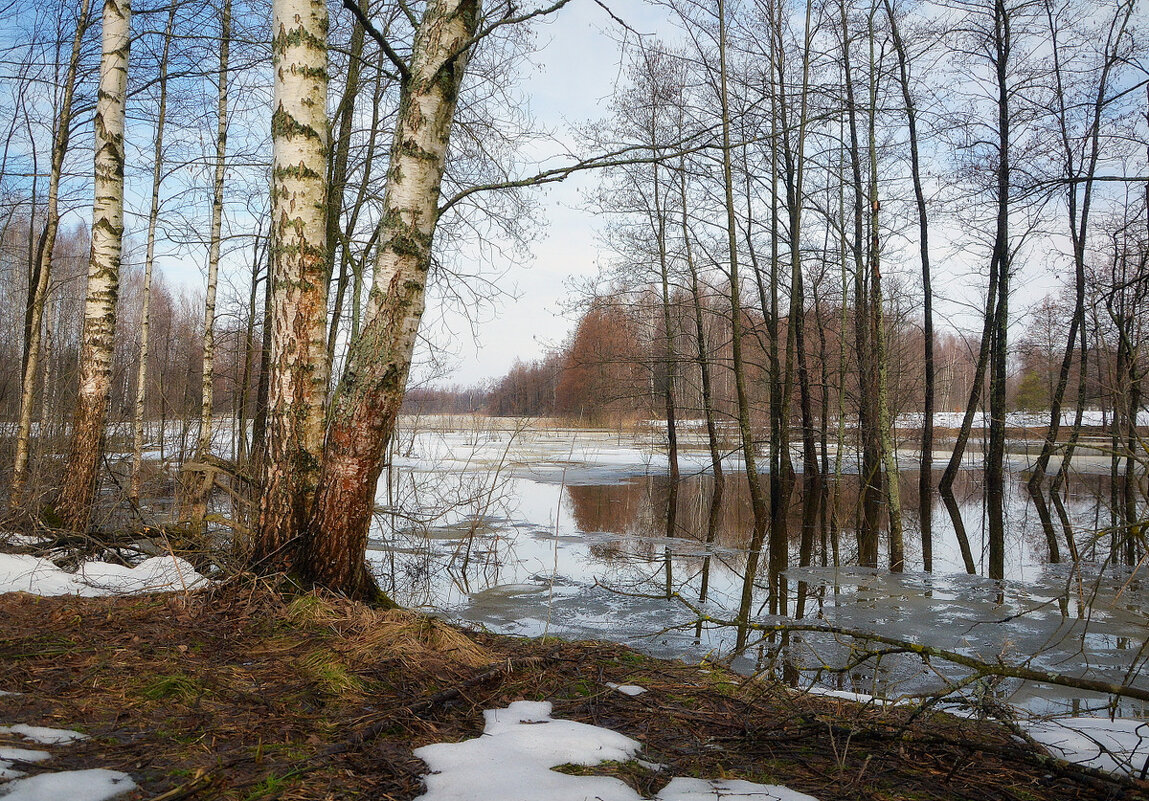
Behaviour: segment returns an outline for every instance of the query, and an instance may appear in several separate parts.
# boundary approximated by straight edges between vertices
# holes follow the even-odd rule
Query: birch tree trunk
[[[43,316],[50,282],[51,266],[59,224],[59,190],[64,158],[68,150],[72,120],[72,108],[83,37],[89,23],[90,0],[81,1],[60,107],[55,124],[45,224],[38,247],[38,267],[29,318],[21,396],[21,402],[11,492],[11,507],[23,505],[27,483],[33,410],[35,404],[37,377],[41,356]]]
[[[385,449],[394,429],[404,391],[419,323],[423,312],[440,191],[457,98],[480,15],[480,0],[430,0],[417,29],[409,67],[403,78],[382,213],[379,255],[365,323],[359,336],[351,343],[347,367],[336,389],[303,572],[314,582],[354,595],[374,595],[375,586],[364,565],[366,540]]]
[[[87,289],[82,333],[79,390],[73,422],[73,436],[58,511],[66,529],[79,532],[87,529],[92,509],[109,399],[123,234],[125,105],[130,38],[131,0],[105,0],[103,11],[102,50],[99,90],[95,118],[94,202]]]
[[[145,410],[150,337],[150,303],[160,196],[163,171],[163,143],[166,118],[168,75],[168,60],[174,25],[175,15],[178,4],[174,2],[170,6],[165,32],[165,37],[158,70],[159,94],[153,167],[151,200],[149,213],[146,252],[140,315],[140,332],[133,425],[133,453],[130,473],[129,496],[134,502],[139,500],[141,488],[141,476]]]
[[[197,448],[197,458],[202,461],[211,451],[213,437],[214,389],[214,356],[215,350],[214,331],[218,273],[221,248],[224,182],[225,175],[228,119],[228,77],[231,28],[231,0],[224,0],[221,10],[220,49],[217,102],[217,131],[213,186],[212,212],[210,232],[203,335],[203,351],[201,377],[201,400],[200,433]],[[192,522],[196,526],[200,525],[206,512],[206,506],[214,481],[214,472],[206,471],[193,478]]]
[[[263,492],[252,557],[262,569],[294,567],[292,549],[304,531],[318,480],[322,456],[324,425],[323,406],[328,374],[326,352],[327,247],[326,184],[328,136],[326,108],[327,82],[327,8],[324,0],[274,0],[272,14],[274,69],[272,199],[272,251],[270,301],[271,328]]]

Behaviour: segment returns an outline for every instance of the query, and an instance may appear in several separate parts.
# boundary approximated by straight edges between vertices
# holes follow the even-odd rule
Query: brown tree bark
[[[28,310],[20,414],[12,479],[10,507],[22,506],[28,479],[33,410],[36,396],[37,374],[41,363],[43,318],[50,284],[51,267],[59,225],[59,190],[64,158],[68,150],[72,123],[72,108],[83,37],[89,23],[90,0],[82,0],[76,24],[71,53],[64,81],[60,108],[55,121],[45,224],[37,249],[38,264],[31,287],[31,304]]]

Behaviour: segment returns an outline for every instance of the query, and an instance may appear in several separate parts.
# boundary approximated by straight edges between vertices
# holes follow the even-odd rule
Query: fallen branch
[[[982,674],[1050,684],[1081,690],[1113,695],[1149,702],[1149,691],[1129,684],[1120,684],[1103,680],[1075,677],[1020,665],[986,661],[960,652],[922,644],[867,631],[825,624],[799,622],[795,621],[770,624],[717,618],[707,614],[678,593],[674,593],[673,597],[694,613],[701,622],[719,626],[738,627],[767,634],[807,632],[849,637],[892,646],[917,655],[927,662],[933,657],[976,670]]]

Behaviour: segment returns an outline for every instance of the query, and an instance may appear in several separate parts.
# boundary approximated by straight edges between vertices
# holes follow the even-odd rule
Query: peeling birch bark
[[[105,0],[103,11],[102,50],[99,90],[95,118],[94,202],[87,289],[84,311],[77,404],[73,420],[73,436],[58,511],[65,527],[78,532],[86,530],[91,516],[109,399],[123,232],[124,166],[124,122],[130,38],[131,0]]]
[[[323,405],[328,375],[326,352],[327,245],[326,185],[328,138],[326,106],[328,9],[324,0],[274,0],[272,14],[274,71],[272,195],[272,235],[270,308],[271,332],[263,496],[252,558],[264,568],[295,566],[290,550],[302,535],[317,484],[322,456],[324,425]]]
[[[311,580],[352,595],[370,595],[374,588],[363,563],[366,543],[385,448],[397,420],[424,303],[443,172],[458,94],[467,63],[468,46],[478,27],[480,0],[431,0],[417,30],[409,70],[402,85],[383,206],[378,260],[364,327],[349,349],[348,364],[333,398],[327,442],[305,560],[305,572]]]

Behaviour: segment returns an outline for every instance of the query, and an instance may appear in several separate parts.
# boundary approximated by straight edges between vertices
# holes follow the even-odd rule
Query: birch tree
[[[398,115],[392,142],[380,230],[378,256],[366,319],[357,339],[351,344],[347,366],[333,397],[330,423],[304,562],[304,572],[310,580],[357,595],[373,595],[374,584],[364,565],[366,540],[385,448],[396,423],[424,305],[443,174],[457,100],[480,19],[480,0],[430,0],[418,25],[409,61],[394,59],[402,77]]]
[[[172,2],[169,10],[158,68],[158,98],[151,193],[140,315],[140,335],[133,420],[133,440],[132,459],[129,483],[129,497],[136,501],[140,498],[149,351],[150,339],[152,282],[154,269],[157,227],[160,213],[160,195],[163,176],[164,154],[164,131],[166,120],[168,96],[168,63],[178,3]]]
[[[105,0],[103,9],[102,48],[99,91],[95,119],[94,196],[87,292],[84,312],[79,387],[72,438],[59,507],[64,526],[73,531],[85,531],[90,519],[98,475],[98,467],[108,407],[123,234],[125,105],[130,38],[131,0]]]
[[[220,45],[219,68],[217,75],[217,123],[210,231],[203,331],[203,354],[201,374],[201,399],[200,432],[196,455],[201,461],[210,454],[213,439],[215,330],[216,300],[221,249],[228,124],[228,87],[229,53],[231,34],[231,0],[224,0],[220,13]],[[207,469],[198,478],[194,489],[192,517],[195,524],[202,522],[209,494],[214,482],[214,473]]]
[[[272,7],[272,44],[274,69],[272,195],[271,335],[269,363],[264,486],[253,556],[256,562],[292,563],[287,549],[301,536],[316,488],[322,456],[324,425],[323,406],[328,374],[326,351],[327,246],[326,188],[328,133],[326,108],[328,11],[324,0],[274,0]]]
[[[81,0],[58,114],[54,124],[53,142],[45,223],[37,248],[37,260],[31,288],[33,293],[26,336],[20,411],[11,492],[12,506],[22,503],[27,482],[33,410],[36,400],[37,375],[40,367],[44,311],[51,280],[51,267],[60,220],[59,203],[60,185],[65,157],[69,148],[71,130],[73,123],[73,106],[83,38],[89,24],[90,0]]]

